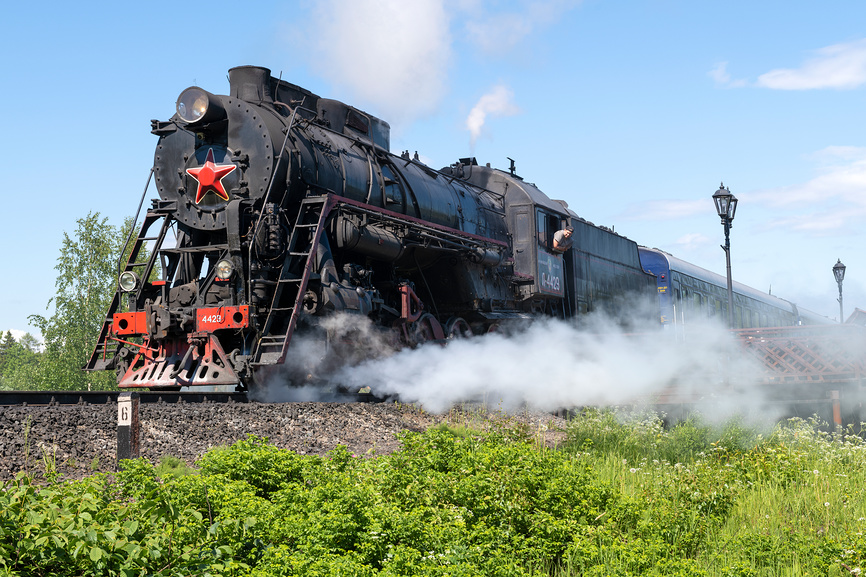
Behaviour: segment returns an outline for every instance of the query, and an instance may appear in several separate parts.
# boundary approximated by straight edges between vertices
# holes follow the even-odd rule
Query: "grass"
[[[866,470],[866,442],[850,432],[827,433],[817,421],[793,420],[763,432],[734,421],[715,427],[693,418],[666,430],[660,418],[651,414],[591,410],[570,422],[567,450],[588,461],[597,475],[624,496],[642,505],[644,515],[636,520],[632,534],[639,537],[641,522],[668,522],[672,529],[667,535],[667,544],[696,562],[685,574],[774,577],[802,575],[859,575],[866,553],[866,488],[863,481]],[[626,562],[632,551],[613,552],[608,560],[613,566]]]
[[[866,441],[852,430],[831,432],[819,421],[793,420],[764,429],[736,419],[717,425],[694,416],[671,427],[656,413],[587,409],[568,420],[565,442],[553,448],[541,441],[553,422],[531,426],[483,406],[456,411],[424,434],[405,434],[403,451],[373,459],[358,459],[342,446],[325,457],[303,457],[254,438],[209,453],[193,468],[174,457],[163,457],[158,467],[136,460],[113,481],[101,474],[80,482],[52,483],[41,493],[19,478],[0,494],[22,510],[14,515],[0,511],[0,575],[4,552],[24,555],[16,535],[31,534],[33,556],[40,559],[47,540],[71,525],[54,523],[57,496],[69,492],[68,523],[81,521],[91,528],[94,512],[80,512],[81,498],[105,499],[94,505],[108,536],[132,528],[124,524],[140,516],[162,526],[170,516],[182,537],[199,539],[194,547],[227,547],[263,576],[272,567],[321,567],[301,574],[350,574],[361,565],[391,574],[489,574],[493,575],[774,577],[859,575],[866,562]],[[166,544],[146,541],[166,554],[177,549],[171,536]],[[114,518],[116,507],[141,507],[146,516],[126,512]],[[42,451],[46,471],[55,466],[54,453]],[[97,547],[108,552],[114,537],[106,537]],[[44,505],[46,515],[32,516],[30,509]],[[89,540],[90,555],[102,558]],[[159,530],[142,531],[148,539]]]

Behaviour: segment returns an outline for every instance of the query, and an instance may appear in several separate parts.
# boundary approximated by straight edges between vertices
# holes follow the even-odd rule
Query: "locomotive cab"
[[[508,223],[513,242],[513,282],[521,310],[537,314],[546,314],[564,318],[577,318],[589,312],[603,311],[619,320],[621,324],[647,324],[646,301],[654,293],[655,277],[644,272],[641,267],[636,243],[605,227],[597,226],[581,218],[562,201],[550,199],[535,186],[514,173],[514,168],[507,172],[486,166],[478,166],[474,159],[465,159],[450,168],[452,174],[504,197]],[[572,248],[563,253],[553,252],[553,234],[566,226],[573,226]]]

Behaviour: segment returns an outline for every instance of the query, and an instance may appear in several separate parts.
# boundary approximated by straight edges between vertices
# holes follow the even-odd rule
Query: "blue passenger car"
[[[725,321],[728,317],[727,279],[722,276],[677,258],[661,250],[639,247],[641,264],[645,271],[656,275],[661,324],[666,325],[686,324],[695,320],[716,317]],[[751,328],[774,327],[830,323],[829,319],[801,308],[793,303],[734,281],[733,286],[734,314],[734,328]]]

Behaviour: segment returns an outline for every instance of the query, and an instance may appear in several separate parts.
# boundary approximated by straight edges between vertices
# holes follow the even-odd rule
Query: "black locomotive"
[[[571,317],[601,308],[617,314],[633,296],[655,297],[656,278],[642,270],[636,244],[608,229],[592,225],[514,173],[479,165],[470,157],[437,171],[409,156],[389,153],[389,124],[355,108],[272,77],[266,68],[246,66],[229,70],[230,94],[217,96],[195,86],[182,91],[170,121],[152,121],[152,132],[159,137],[152,174],[160,195],[148,211],[128,261],[120,272],[116,294],[86,370],[116,370],[120,387],[174,388],[182,386],[235,384],[246,388],[293,356],[292,338],[305,331],[333,340],[348,337],[320,331],[318,320],[339,312],[367,316],[398,344],[409,346],[495,330],[502,322],[542,315]],[[553,233],[567,225],[574,227],[574,247],[562,254],[552,250]]]

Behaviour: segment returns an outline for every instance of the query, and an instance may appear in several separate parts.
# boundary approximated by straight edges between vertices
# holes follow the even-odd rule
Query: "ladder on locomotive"
[[[288,347],[303,307],[303,301],[311,275],[316,250],[323,231],[323,225],[333,205],[330,195],[315,197],[308,197],[302,200],[296,221],[290,236],[286,255],[280,277],[275,287],[270,309],[263,325],[262,336],[253,355],[253,364],[258,366],[281,363],[285,359]],[[289,321],[282,326],[287,316]]]
[[[171,219],[165,214],[155,213],[148,211],[133,246],[123,272],[129,271],[136,272],[141,281],[138,291],[142,290],[144,284],[151,274],[155,260],[152,256],[145,261],[137,262],[138,257],[146,243],[155,241],[154,245],[157,249],[161,246],[166,234],[170,227]],[[102,326],[98,340],[90,359],[83,369],[88,370],[104,370],[120,346],[116,341],[112,341],[110,346],[108,337],[113,320],[113,316],[118,310],[120,306],[121,292],[118,285]],[[152,225],[160,219],[164,219],[157,236],[146,236]]]

